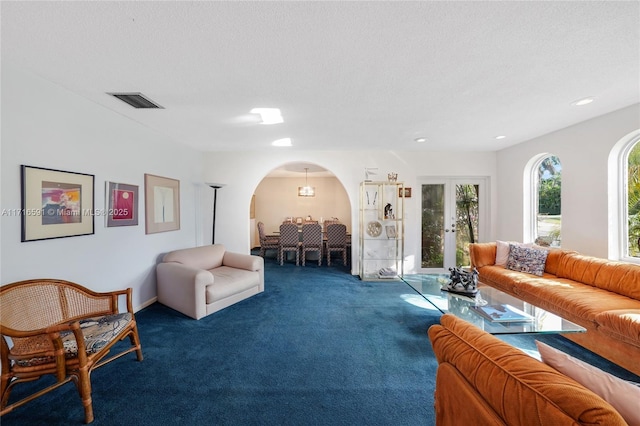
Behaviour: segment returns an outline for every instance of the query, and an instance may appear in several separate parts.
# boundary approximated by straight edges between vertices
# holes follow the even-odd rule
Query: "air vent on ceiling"
[[[155,103],[144,96],[140,93],[133,92],[131,93],[107,93],[121,100],[126,103],[135,108],[139,108],[148,109],[148,108],[155,109],[162,109],[163,107]]]

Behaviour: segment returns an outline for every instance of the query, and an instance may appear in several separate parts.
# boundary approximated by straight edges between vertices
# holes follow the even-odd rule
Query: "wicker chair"
[[[257,226],[259,234],[260,244],[260,250],[259,255],[264,258],[266,251],[270,249],[278,251],[279,249],[280,237],[276,235],[266,235],[263,222],[258,222]]]
[[[302,266],[306,266],[306,252],[318,252],[318,265],[320,266],[322,262],[322,257],[323,235],[321,225],[317,224],[305,224],[302,228],[302,242],[301,246],[302,256]]]
[[[296,266],[300,265],[299,264],[299,260],[300,254],[299,250],[300,246],[298,226],[293,223],[285,223],[280,225],[280,234],[279,255],[280,265],[284,265],[284,252],[295,251],[296,257]]]
[[[138,361],[142,361],[143,357],[131,301],[132,289],[101,293],[97,293],[71,282],[51,279],[39,279],[18,282],[0,287],[0,346],[1,366],[2,370],[0,388],[0,415],[3,415],[28,402],[71,381],[76,384],[84,407],[85,423],[91,423],[93,419],[90,376],[92,371],[128,353],[136,352]],[[36,392],[8,405],[9,397],[14,385],[39,379],[46,375],[56,376],[56,382]],[[128,337],[131,345],[105,360],[114,345]],[[118,303],[120,298],[126,299],[126,312],[120,313]]]
[[[327,260],[327,265],[331,265],[331,252],[342,252],[343,265],[347,266],[347,240],[346,225],[334,223],[327,226],[326,254]]]

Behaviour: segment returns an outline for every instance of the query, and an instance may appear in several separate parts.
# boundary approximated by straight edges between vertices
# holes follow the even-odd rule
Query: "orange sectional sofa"
[[[564,335],[569,339],[640,376],[640,266],[582,255],[574,251],[558,249],[549,249],[542,277],[512,270],[495,264],[497,243],[471,243],[470,248],[471,263],[479,272],[479,282],[499,289],[520,299],[554,313],[585,328],[587,333],[573,333]]]
[[[591,425],[622,426],[627,424],[619,412],[611,405],[595,393],[562,373],[472,325],[450,314],[441,316],[440,324],[431,326],[428,332],[436,358],[439,364],[436,376],[435,405],[436,426],[481,425],[540,426],[555,425]]]

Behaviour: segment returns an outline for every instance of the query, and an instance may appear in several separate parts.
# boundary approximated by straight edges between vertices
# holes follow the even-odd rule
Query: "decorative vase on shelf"
[[[397,180],[397,173],[391,172],[392,173],[388,173],[388,181],[392,183],[395,183]]]

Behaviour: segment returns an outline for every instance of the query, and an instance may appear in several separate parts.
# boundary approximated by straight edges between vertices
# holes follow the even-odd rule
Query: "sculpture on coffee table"
[[[450,282],[442,289],[451,292],[466,295],[475,295],[478,291],[477,284],[478,286],[478,272],[476,268],[471,271],[466,271],[458,267],[449,268],[450,274]]]

